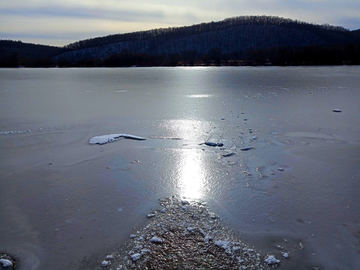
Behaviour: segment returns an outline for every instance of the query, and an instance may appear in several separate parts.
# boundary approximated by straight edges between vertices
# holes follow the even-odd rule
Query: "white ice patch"
[[[13,266],[13,264],[10,260],[6,259],[0,259],[0,265],[2,265],[4,267],[9,267]]]
[[[269,255],[265,258],[265,262],[269,265],[271,265],[275,264],[280,263],[280,260],[277,260],[274,255]]]
[[[132,255],[131,256],[132,260],[135,261],[139,260],[141,258],[141,254],[137,253]]]
[[[215,241],[215,245],[224,248],[222,249],[226,249],[230,246],[230,242],[229,241],[219,240],[217,241]]]
[[[153,238],[152,237],[150,241],[153,243],[162,243],[163,241],[163,240],[155,236]]]
[[[103,265],[101,266],[105,266],[104,267],[109,265],[110,263],[111,262],[104,260],[101,264]]]
[[[196,94],[198,95],[195,94],[193,95],[188,95],[185,97],[192,98],[207,98],[212,97],[212,95],[206,94]]]
[[[128,134],[111,134],[107,135],[97,136],[90,139],[89,143],[92,144],[98,144],[102,145],[110,142],[114,142],[119,140],[123,138],[138,140],[146,140],[146,138],[141,137]]]
[[[15,131],[0,131],[0,135],[14,135],[18,134],[31,133],[32,131],[30,128],[29,130]]]

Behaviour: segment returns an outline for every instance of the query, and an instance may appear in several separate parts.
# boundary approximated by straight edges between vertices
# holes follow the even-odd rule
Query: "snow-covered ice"
[[[8,259],[0,259],[0,265],[2,265],[4,267],[9,267],[13,266],[13,263]]]
[[[98,144],[102,145],[108,143],[117,141],[123,138],[131,139],[136,140],[146,140],[146,138],[138,136],[127,134],[111,134],[107,135],[104,135],[92,137],[89,142],[89,144]]]
[[[152,237],[150,241],[153,243],[161,243],[164,241],[156,236],[153,237]]]
[[[277,260],[274,255],[269,255],[265,258],[265,262],[270,265],[276,264],[281,262],[279,261],[281,260]]]
[[[107,266],[111,263],[109,261],[105,260],[103,261],[102,261],[101,265],[103,266]]]
[[[137,253],[136,253],[132,255],[131,256],[132,260],[135,261],[139,260],[141,258],[141,254]]]

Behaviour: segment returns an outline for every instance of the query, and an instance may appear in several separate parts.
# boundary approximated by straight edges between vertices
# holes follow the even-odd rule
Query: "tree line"
[[[342,27],[326,25],[317,25],[294,20],[268,16],[243,16],[226,19],[218,22],[203,23],[191,26],[159,29],[107,36],[75,42],[63,47],[57,47],[22,43],[18,41],[0,40],[0,67],[15,67],[19,66],[32,67],[113,67],[136,66],[219,65],[318,65],[359,64],[360,31],[350,31]]]
[[[221,49],[217,48],[211,50],[204,54],[193,50],[168,55],[162,54],[157,55],[127,51],[110,55],[104,58],[84,58],[71,61],[65,58],[56,60],[50,57],[40,58],[33,58],[19,59],[16,53],[12,53],[6,61],[0,58],[0,67],[17,67],[21,66],[28,67],[127,67],[136,66],[140,67],[163,66],[261,66],[266,65],[287,66],[310,65],[360,65],[360,45],[356,44],[325,46],[321,45],[300,47],[275,47],[275,48],[240,51],[229,53],[223,53]]]

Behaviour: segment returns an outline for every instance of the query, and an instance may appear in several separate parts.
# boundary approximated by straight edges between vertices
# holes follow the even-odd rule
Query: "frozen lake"
[[[129,238],[134,228],[146,222],[146,214],[157,207],[158,199],[176,194],[192,199],[206,201],[213,212],[217,213],[246,242],[267,253],[279,252],[276,245],[286,246],[290,259],[283,263],[281,269],[294,269],[294,267],[330,269],[360,269],[360,66],[342,67],[253,67],[81,69],[0,69],[0,252],[10,253],[19,260],[19,269],[79,269],[84,261],[100,260]],[[124,139],[102,145],[89,145],[91,137],[109,134],[129,134],[142,137],[147,140]],[[204,142],[223,143],[222,147],[205,145]]]

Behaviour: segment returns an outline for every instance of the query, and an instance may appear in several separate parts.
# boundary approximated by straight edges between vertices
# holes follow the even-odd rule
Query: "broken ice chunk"
[[[0,265],[1,265],[6,268],[7,267],[12,267],[13,265],[13,263],[8,259],[0,259]]]
[[[102,145],[107,143],[117,141],[122,138],[132,139],[137,140],[146,140],[146,138],[141,137],[128,134],[108,134],[110,135],[105,135],[93,137],[90,139],[89,144],[98,144]]]
[[[224,248],[222,249],[226,249],[230,246],[230,242],[229,241],[219,240],[217,241],[215,241],[215,245]]]
[[[138,253],[134,253],[136,254],[131,255],[132,260],[135,261],[139,260],[141,256],[142,255]]]
[[[102,260],[102,264],[101,262],[102,266],[104,266],[104,267],[109,265],[111,263],[109,261],[105,260],[103,262]]]
[[[152,237],[150,241],[153,243],[163,243],[163,240],[159,238],[156,236],[153,237],[153,239]]]
[[[265,258],[265,262],[269,265],[271,265],[275,264],[280,263],[280,260],[277,260],[274,255],[269,255]]]

